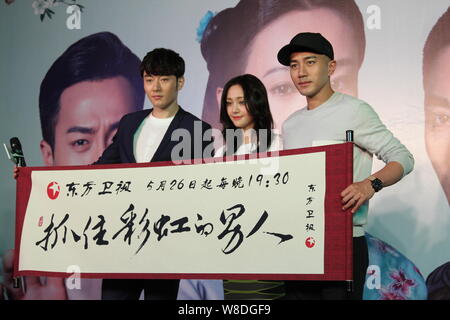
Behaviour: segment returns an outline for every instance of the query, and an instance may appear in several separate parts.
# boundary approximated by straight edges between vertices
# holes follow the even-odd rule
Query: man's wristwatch
[[[379,179],[373,176],[368,177],[368,179],[371,183],[372,187],[374,190],[376,192],[380,191],[383,187],[383,182]]]

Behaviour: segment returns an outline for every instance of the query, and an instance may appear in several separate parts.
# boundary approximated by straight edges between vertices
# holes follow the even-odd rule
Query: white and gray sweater
[[[413,170],[414,158],[405,146],[386,128],[370,105],[361,100],[336,91],[326,102],[314,109],[310,110],[304,108],[295,112],[284,122],[282,135],[284,150],[345,142],[346,138],[346,130],[354,130],[354,159],[353,163],[354,175],[354,182],[362,181],[371,175],[372,169],[372,159],[374,154],[381,160],[386,163],[395,161],[401,164],[404,170],[404,176]],[[364,236],[363,226],[367,223],[368,201],[353,215],[353,237]]]

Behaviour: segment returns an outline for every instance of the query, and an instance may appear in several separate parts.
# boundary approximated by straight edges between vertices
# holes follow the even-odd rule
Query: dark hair
[[[303,11],[318,8],[327,8],[336,12],[342,16],[344,21],[350,23],[356,35],[359,49],[356,53],[361,66],[364,57],[365,49],[365,42],[364,25],[362,15],[354,0],[242,0],[233,8],[228,8],[218,13],[208,24],[202,38],[201,45],[201,52],[207,64],[209,75],[204,101],[202,118],[214,127],[219,125],[217,106],[216,89],[222,87],[227,80],[243,73],[247,64],[248,52],[251,47],[252,41],[264,27],[282,15],[292,11]]]
[[[440,266],[430,273],[426,280],[426,283],[428,291],[428,300],[450,300],[450,261]]]
[[[144,71],[149,75],[174,75],[178,78],[183,76],[185,71],[185,63],[182,57],[177,53],[172,50],[163,48],[157,48],[147,53],[142,62],[140,68],[140,73],[143,77]]]
[[[445,47],[450,46],[450,6],[445,13],[440,17],[430,32],[428,36],[424,47],[423,54],[423,84],[426,91],[428,84],[429,78],[433,76],[430,72],[430,68],[436,57]]]
[[[221,98],[220,119],[223,129],[222,134],[227,147],[226,150],[235,153],[238,148],[242,143],[242,134],[237,136],[237,141],[227,141],[226,130],[230,129],[234,130],[238,129],[231,120],[227,112],[227,97],[229,89],[235,85],[240,85],[244,93],[244,98],[247,110],[254,120],[254,130],[256,131],[257,145],[257,152],[262,152],[267,151],[272,141],[272,135],[273,121],[268,100],[266,89],[264,85],[256,76],[249,74],[245,74],[236,77],[228,81],[224,86]],[[267,143],[260,144],[260,129],[265,129],[267,133]]]
[[[129,48],[125,46],[117,36],[109,32],[102,32],[93,34],[79,40],[71,45],[52,65],[46,74],[40,86],[39,103],[40,118],[43,138],[54,150],[55,138],[54,132],[60,108],[60,98],[64,90],[73,85],[85,81],[96,81],[121,76],[128,80],[133,90],[134,103],[132,107],[138,110],[143,108],[145,94],[143,88],[142,80],[139,74],[139,70],[140,60]]]

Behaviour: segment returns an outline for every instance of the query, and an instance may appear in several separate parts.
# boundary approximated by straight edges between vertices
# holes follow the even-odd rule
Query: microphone
[[[14,137],[10,139],[10,153],[9,156],[12,161],[19,167],[24,167],[27,165],[26,164],[21,144],[18,138]],[[17,278],[15,276],[12,280],[13,282],[13,286],[14,288],[18,288],[22,287],[24,290],[24,279],[21,277]],[[5,149],[7,149],[6,147],[5,145]],[[7,150],[7,154],[8,152],[9,150]]]
[[[26,164],[21,144],[18,138],[14,137],[10,139],[11,155],[12,159],[16,164],[19,167],[24,167],[27,165]]]

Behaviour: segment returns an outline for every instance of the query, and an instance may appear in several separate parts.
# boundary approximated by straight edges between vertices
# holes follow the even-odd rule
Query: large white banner
[[[105,277],[123,274],[181,274],[185,277],[198,277],[202,274],[324,274],[324,236],[325,152],[312,153],[269,158],[189,165],[151,167],[147,164],[124,168],[76,170],[48,170],[31,172],[32,186],[23,226],[20,246],[19,271],[35,271],[65,273],[69,266],[77,265],[82,274],[101,274]],[[267,166],[279,169],[271,174],[261,174]],[[202,275],[207,278],[220,276]]]

